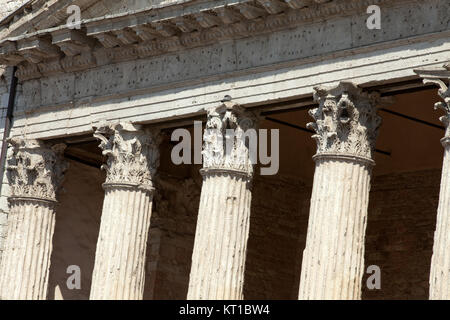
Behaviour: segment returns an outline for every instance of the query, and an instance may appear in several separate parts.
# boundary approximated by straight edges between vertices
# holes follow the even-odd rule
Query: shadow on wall
[[[63,189],[59,195],[59,204],[56,214],[55,232],[53,238],[53,249],[50,269],[48,298],[58,300],[62,299],[67,300],[75,299],[80,300],[88,300],[89,296],[95,257],[96,245],[99,231],[104,193],[101,185],[105,180],[105,175],[101,170],[72,161],[70,161],[70,166],[66,174]],[[71,276],[67,272],[67,268],[72,265],[79,266],[81,271],[81,290],[70,290],[67,286],[67,279]]]
[[[310,188],[306,187],[299,179],[279,176],[271,177],[263,177],[259,175],[255,177],[252,195],[252,203],[250,223],[250,233],[248,242],[244,288],[244,298],[248,300],[270,299],[275,300],[297,300],[299,283],[302,254],[305,245],[308,216]]]
[[[299,272],[298,268],[301,262],[301,256],[306,236],[307,216],[309,196],[304,187],[295,179],[277,178],[262,178],[258,177],[255,182],[252,205],[250,233],[246,266],[244,294],[245,299],[296,299],[298,292]],[[146,279],[144,299],[186,299],[188,290],[192,253],[195,237],[199,200],[201,189],[201,181],[197,168],[192,170],[188,178],[161,173],[154,200],[154,209],[147,251]]]
[[[162,173],[162,177],[157,182],[157,191],[154,197],[154,205],[147,249],[146,275],[144,299],[186,299],[189,282],[192,252],[193,250],[201,186],[201,180],[199,176],[193,176],[196,178],[181,178]]]
[[[365,272],[369,265],[378,265],[381,270],[381,290],[368,290],[366,283],[369,275],[364,272],[362,287],[362,299],[428,299],[429,276],[440,184],[441,169],[426,170],[385,175],[374,177],[370,195],[365,253]],[[302,253],[305,246],[309,209],[310,187],[304,187],[294,180],[286,181],[257,177],[254,187],[244,291],[245,299],[297,299],[301,271]]]
[[[370,265],[376,265],[380,267],[381,275],[381,290],[369,290],[366,285],[369,275],[365,273],[363,279],[363,299],[428,299],[429,284],[428,284],[439,194],[441,169],[436,169],[429,170],[385,175],[374,178],[369,204],[368,221],[366,235],[365,272]]]
[[[192,254],[194,243],[202,180],[199,172],[201,165],[174,165],[171,159],[171,152],[173,145],[170,141],[170,131],[160,146],[160,165],[155,182],[155,192],[153,200],[153,209],[147,247],[146,272],[144,299],[168,300],[173,299],[184,300],[187,296]]]

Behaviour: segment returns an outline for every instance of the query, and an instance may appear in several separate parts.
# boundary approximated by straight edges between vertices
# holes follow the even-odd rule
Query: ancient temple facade
[[[158,299],[232,300],[251,299],[349,300],[370,299],[450,299],[450,3],[446,0],[140,0],[32,0],[28,1],[0,1],[0,104],[1,175],[0,204],[0,300],[91,299],[125,300]],[[191,136],[181,156],[185,161],[174,161],[174,149],[179,147],[179,128]],[[251,131],[270,144],[252,149]],[[264,170],[275,162],[276,171]]]

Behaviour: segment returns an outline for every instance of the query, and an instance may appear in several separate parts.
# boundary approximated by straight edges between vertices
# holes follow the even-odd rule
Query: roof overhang
[[[0,37],[0,63],[19,67],[18,76],[21,81],[61,73],[77,71],[107,64],[154,56],[212,44],[222,41],[241,38],[288,29],[301,25],[334,17],[364,12],[375,1],[371,0],[350,1],[346,0],[194,0],[192,1],[178,1],[136,10],[82,20],[80,30],[64,24],[56,24],[56,26],[18,35],[17,30],[26,26],[24,22],[6,36]],[[65,16],[65,8],[70,4],[78,3],[88,7],[94,0],[51,0],[46,11],[31,13],[30,24],[35,25],[52,12],[57,12],[53,15],[61,22]],[[394,3],[390,0],[378,0],[376,4]],[[414,0],[400,0],[395,3],[407,3]],[[27,17],[23,16],[17,23]]]

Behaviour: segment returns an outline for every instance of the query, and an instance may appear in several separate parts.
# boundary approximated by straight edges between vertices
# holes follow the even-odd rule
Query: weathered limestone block
[[[61,159],[65,145],[56,145],[51,148],[42,142],[34,140],[25,140],[14,138],[9,141],[11,146],[7,156],[7,174],[11,190],[9,201],[10,208],[8,218],[6,241],[0,268],[0,299],[46,299],[47,293],[49,268],[55,220],[56,192],[62,181],[64,172],[67,168],[67,164]]]
[[[424,83],[437,83],[440,87],[438,94],[444,101],[435,104],[435,108],[444,110],[445,114],[439,119],[446,125],[446,130],[445,137],[440,140],[445,150],[441,178],[441,184],[435,234],[434,235],[434,241],[433,252],[430,270],[430,279],[429,298],[432,300],[450,300],[450,204],[450,111],[450,89],[443,81],[436,79],[425,79]],[[450,71],[450,67],[447,66],[448,71]]]
[[[103,166],[107,173],[106,182],[104,183],[105,195],[91,288],[90,299],[142,299],[144,288],[146,247],[151,215],[153,192],[153,185],[152,180],[159,162],[159,134],[143,129],[139,126],[128,123],[123,123],[103,126],[97,129],[94,136],[101,140],[100,147],[108,158],[107,164]]]
[[[251,160],[249,147],[244,143],[243,137],[248,129],[254,128],[256,123],[256,116],[230,101],[218,107],[208,110],[208,119],[204,135],[203,168],[201,172],[203,176],[203,181],[192,261],[188,294],[188,299],[229,299],[234,300],[243,299],[243,286],[250,216],[251,194],[251,185],[253,173],[253,165]],[[231,135],[226,129],[234,129],[235,134]]]
[[[0,4],[1,4],[0,9],[0,20],[5,18],[6,16],[10,14],[15,10],[25,3],[28,0],[2,0]]]
[[[319,107],[309,112],[316,122],[307,125],[317,132],[313,137],[317,142],[317,152],[314,158],[316,165],[311,201],[306,247],[304,251],[299,292],[299,299],[361,299],[361,285],[364,263],[364,246],[370,183],[371,168],[374,164],[372,156],[380,120],[376,113],[376,106],[379,100],[379,95],[364,93],[351,83],[343,82],[334,88],[315,87],[315,98],[319,103]]]

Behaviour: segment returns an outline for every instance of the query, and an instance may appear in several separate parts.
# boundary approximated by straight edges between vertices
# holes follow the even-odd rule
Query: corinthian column
[[[313,158],[316,163],[311,202],[306,245],[303,255],[299,299],[361,299],[361,285],[364,263],[364,246],[370,183],[371,170],[374,163],[372,156],[380,120],[376,113],[377,95],[364,93],[352,83],[343,82],[332,88],[321,87],[315,88],[315,100],[319,103],[319,107],[310,111],[310,115],[314,118],[315,122],[307,125],[317,133],[313,137],[317,143],[317,153]]]
[[[433,253],[431,262],[429,284],[430,284],[429,293],[430,300],[450,300],[450,204],[450,112],[450,90],[443,81],[441,81],[438,77],[430,78],[426,75],[423,83],[434,83],[440,85],[439,95],[444,101],[444,103],[440,102],[435,104],[435,108],[444,110],[445,114],[439,119],[446,125],[446,130],[445,137],[440,140],[445,150],[443,164],[442,168],[441,185],[434,239]],[[441,72],[441,76],[446,74],[450,80],[450,68],[446,67],[449,70]]]
[[[62,181],[67,165],[62,159],[64,145],[57,145],[50,147],[41,141],[31,140],[25,140],[14,138],[9,141],[10,145],[7,158],[7,176],[11,190],[9,201],[9,210],[6,242],[0,268],[0,300],[44,300],[47,296],[48,278],[55,220],[56,192]]]
[[[106,181],[103,185],[105,193],[100,229],[97,245],[92,281],[90,299],[124,300],[128,299],[137,300],[143,298],[145,267],[146,247],[151,215],[153,188],[152,180],[159,162],[159,135],[155,132],[143,130],[140,126],[129,123],[121,123],[101,126],[97,129],[94,136],[102,141],[100,147],[107,158],[107,164],[101,167],[106,170]]]
[[[254,130],[247,130],[255,127],[256,117],[229,100],[219,107],[208,110],[208,119],[204,136],[203,167],[201,171],[203,178],[195,241],[193,252],[188,295],[187,299],[226,299],[235,300],[243,298],[243,285],[247,243],[249,232],[249,227],[251,196],[251,184],[253,172],[254,155],[253,151],[245,142],[245,137],[249,136],[251,141],[250,146],[256,144]]]

